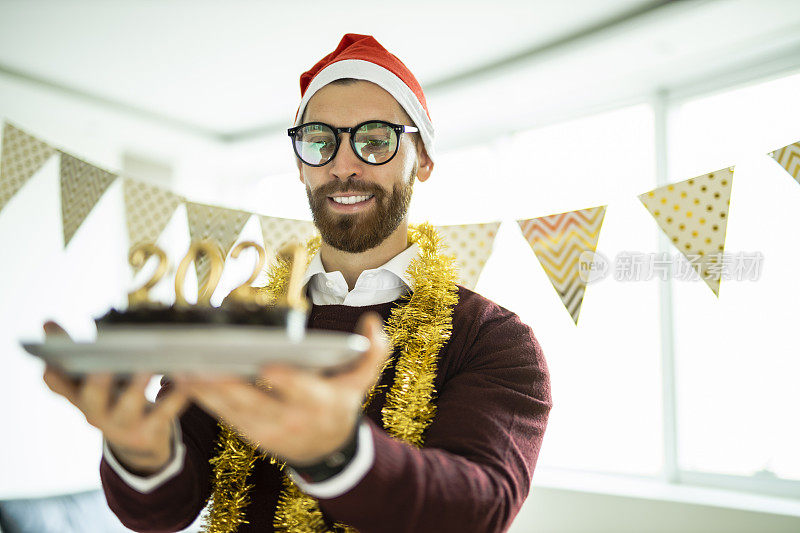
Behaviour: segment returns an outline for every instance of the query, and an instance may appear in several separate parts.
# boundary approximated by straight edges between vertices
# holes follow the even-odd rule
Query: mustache
[[[345,182],[341,182],[337,180],[325,185],[319,187],[313,194],[318,197],[327,196],[337,193],[360,192],[365,192],[379,197],[383,192],[381,188],[377,185],[367,183],[362,181],[352,180],[348,180]]]

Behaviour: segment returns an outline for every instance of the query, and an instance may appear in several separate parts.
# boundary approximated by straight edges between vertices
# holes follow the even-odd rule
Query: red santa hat
[[[421,86],[409,69],[394,55],[389,52],[370,35],[345,34],[336,49],[318,62],[309,70],[303,73],[300,78],[301,100],[293,126],[297,125],[310,98],[321,88],[334,80],[344,78],[352,78],[370,81],[380,86],[392,95],[408,114],[418,129],[430,160],[434,160],[434,130]]]

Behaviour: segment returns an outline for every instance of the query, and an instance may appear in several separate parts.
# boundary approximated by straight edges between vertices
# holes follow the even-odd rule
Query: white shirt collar
[[[419,245],[414,243],[381,266],[374,269],[364,270],[360,275],[352,292],[354,292],[361,286],[370,287],[366,281],[362,281],[377,275],[383,280],[391,279],[396,280],[398,289],[408,289],[413,291],[413,280],[409,278],[406,272],[411,261],[419,255]],[[302,284],[304,290],[313,279],[317,276],[336,282],[341,286],[345,282],[341,272],[325,272],[319,251],[316,252],[304,274]],[[313,292],[321,283],[312,283],[310,288]]]

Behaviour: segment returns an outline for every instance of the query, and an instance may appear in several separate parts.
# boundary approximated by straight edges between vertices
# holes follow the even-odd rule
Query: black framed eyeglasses
[[[335,128],[322,122],[310,122],[288,129],[288,134],[293,140],[292,144],[297,157],[307,165],[317,167],[325,165],[335,157],[341,144],[340,134],[345,132],[350,134],[350,146],[359,159],[370,165],[381,165],[390,161],[397,153],[399,146],[399,138],[402,133],[411,133],[419,131],[416,127],[401,125],[379,120],[369,120],[352,127]]]

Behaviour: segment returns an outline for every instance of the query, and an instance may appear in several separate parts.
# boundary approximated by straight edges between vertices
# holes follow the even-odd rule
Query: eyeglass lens
[[[376,164],[381,164],[391,159],[397,148],[398,139],[395,130],[388,124],[376,121],[364,124],[352,133],[356,156],[366,162]],[[294,138],[295,148],[301,159],[309,165],[321,165],[327,163],[334,155],[337,141],[335,132],[328,126],[320,124],[311,124],[298,129]]]

